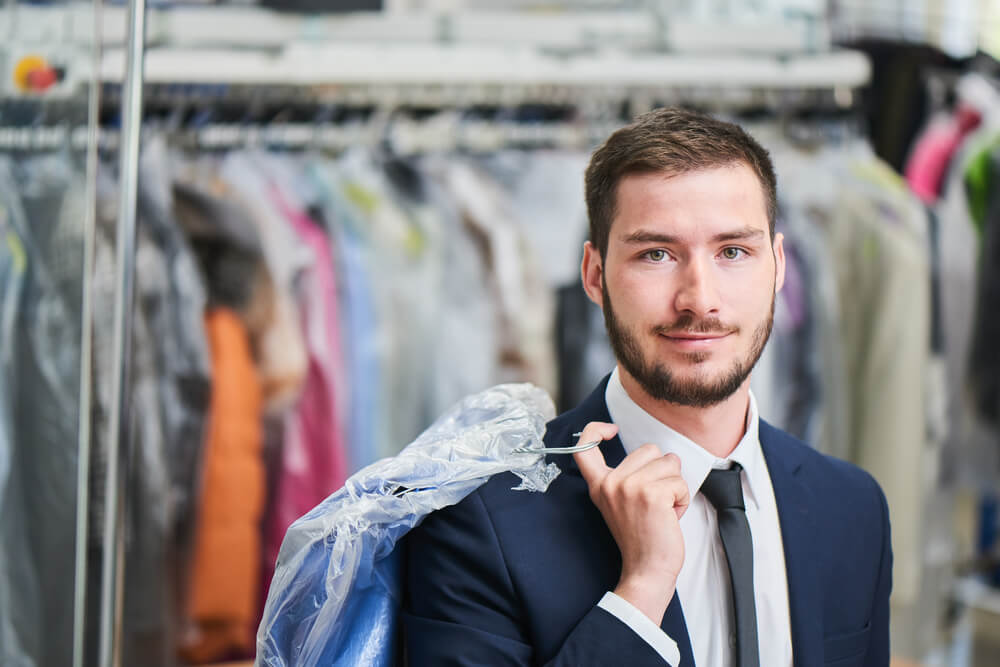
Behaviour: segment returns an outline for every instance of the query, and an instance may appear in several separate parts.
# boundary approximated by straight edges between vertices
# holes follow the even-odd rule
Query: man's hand
[[[689,505],[690,497],[687,485],[680,475],[681,467],[679,458],[673,454],[662,455],[657,445],[645,444],[625,458],[617,468],[608,468],[599,447],[573,454],[588,486],[591,499],[601,513],[620,550],[622,558],[622,573],[615,593],[630,603],[659,626],[675,590],[676,580],[684,559],[684,546],[679,520]],[[615,436],[618,428],[614,424],[591,422],[584,428],[580,441],[606,440]]]

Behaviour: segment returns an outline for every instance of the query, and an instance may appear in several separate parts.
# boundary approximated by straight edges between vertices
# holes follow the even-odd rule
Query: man
[[[602,308],[618,366],[582,404],[548,424],[546,446],[563,445],[581,430],[580,441],[603,440],[601,447],[557,460],[563,472],[544,495],[511,491],[513,476],[496,476],[456,506],[435,513],[410,534],[404,622],[409,665],[658,665],[715,667],[882,666],[889,664],[888,629],[891,558],[888,514],[883,494],[868,473],[824,455],[760,420],[748,378],[771,332],[775,296],[784,280],[783,238],[773,230],[776,212],[775,175],[767,152],[738,127],[692,112],[664,109],[648,113],[612,135],[594,154],[585,176],[591,240],[584,247],[582,278],[587,295]]]

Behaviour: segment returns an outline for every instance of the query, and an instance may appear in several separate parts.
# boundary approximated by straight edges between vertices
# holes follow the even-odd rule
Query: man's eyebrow
[[[643,230],[639,230],[621,238],[624,243],[634,245],[652,243],[673,244],[679,242],[679,237],[671,235]]]
[[[643,230],[638,230],[621,238],[625,244],[637,245],[651,243],[673,244],[681,242],[678,236]],[[757,240],[764,236],[765,232],[758,228],[746,227],[738,230],[724,232],[716,235],[710,240],[715,243],[744,240],[744,241]]]
[[[712,237],[712,241],[717,243],[720,242],[744,240],[746,241],[757,240],[763,237],[765,232],[759,228],[749,227],[745,227],[742,229],[718,234]]]

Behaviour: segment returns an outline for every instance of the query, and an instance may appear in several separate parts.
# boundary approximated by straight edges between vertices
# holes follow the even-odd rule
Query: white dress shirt
[[[663,452],[676,454],[681,459],[681,474],[691,493],[690,506],[680,521],[685,547],[685,559],[677,581],[677,590],[697,665],[705,667],[731,667],[734,663],[735,632],[727,561],[718,531],[716,510],[698,490],[712,468],[728,468],[733,461],[744,467],[741,477],[747,517],[752,537],[754,558],[753,566],[760,663],[769,667],[792,667],[792,651],[789,607],[783,546],[777,508],[770,477],[758,438],[759,416],[755,398],[751,391],[745,434],[728,459],[719,459],[697,444],[662,423],[638,406],[626,393],[616,368],[609,381],[605,396],[608,409],[627,454],[647,443],[657,444]],[[622,598],[609,591],[598,605],[626,623],[674,667],[680,667],[678,644],[647,617]]]

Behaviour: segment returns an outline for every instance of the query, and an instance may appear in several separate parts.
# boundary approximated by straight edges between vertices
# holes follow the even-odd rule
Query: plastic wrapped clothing
[[[0,186],[0,344],[0,442],[0,664],[20,667],[35,665],[39,640],[35,621],[40,617],[37,574],[31,566],[33,559],[26,536],[24,498],[17,481],[10,478],[12,462],[17,434],[14,419],[14,405],[17,386],[13,373],[17,370],[14,341],[17,333],[18,315],[25,281],[28,277],[28,255],[22,236],[10,221],[14,201]],[[8,493],[12,483],[19,493]]]
[[[336,665],[392,665],[396,663],[403,562],[394,545],[429,513],[460,501],[495,474],[511,470],[523,480],[516,490],[545,491],[559,473],[558,467],[536,454],[516,454],[511,450],[524,446],[541,447],[546,424],[554,415],[554,405],[546,392],[530,384],[505,384],[468,397],[451,408],[397,456],[381,460],[354,474],[341,488],[291,526],[283,541],[257,638],[257,665],[270,667]]]
[[[0,160],[0,242],[6,245],[0,274],[5,274],[1,308],[4,324],[2,352],[6,407],[0,413],[4,420],[6,472],[0,506],[0,665],[62,666],[71,662],[73,610],[66,593],[73,590],[77,471],[77,431],[79,420],[79,396],[83,246],[81,221],[84,209],[82,174],[65,154],[48,154],[20,159],[5,155]]]
[[[159,174],[169,173],[170,165],[163,143],[152,143],[143,151],[137,207],[136,260],[141,269],[135,279],[135,306],[131,311],[133,338],[130,361],[131,422],[127,444],[135,462],[130,473],[127,503],[130,509],[124,534],[125,560],[122,641],[122,664],[172,665],[178,612],[179,569],[171,565],[187,559],[200,495],[201,457],[205,420],[211,389],[211,369],[203,319],[207,292],[193,252],[173,214],[174,194]],[[103,538],[107,481],[105,477],[112,398],[113,315],[116,280],[113,273],[119,186],[112,165],[99,168],[94,270],[91,286],[94,330],[92,384],[89,525],[92,554],[88,561],[88,587],[100,586],[101,560],[95,556]],[[99,596],[88,596],[86,618],[99,618]],[[97,660],[95,645],[88,645],[87,665]]]

